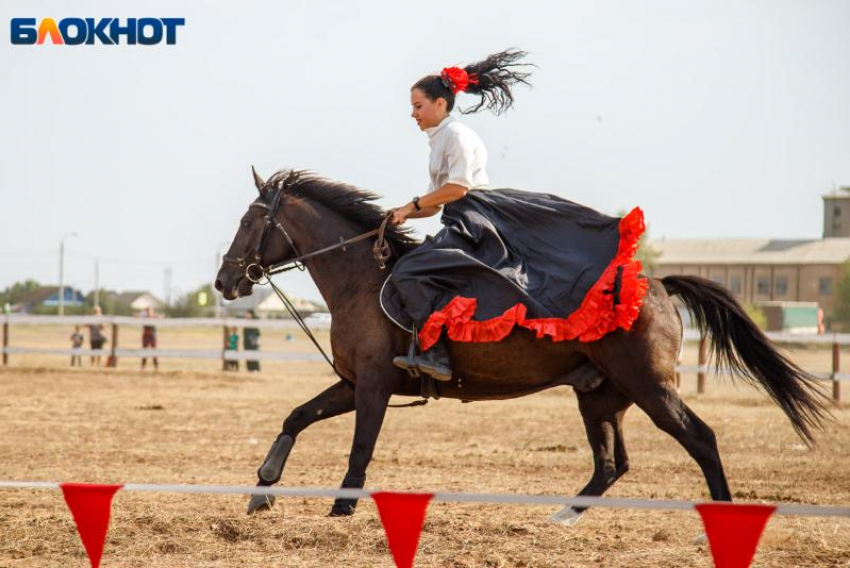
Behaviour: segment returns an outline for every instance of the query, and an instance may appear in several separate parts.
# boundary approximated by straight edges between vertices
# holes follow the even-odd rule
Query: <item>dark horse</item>
[[[439,385],[441,397],[475,401],[509,399],[568,384],[576,369],[594,367],[600,375],[599,386],[587,392],[575,391],[594,459],[594,472],[580,496],[600,496],[630,468],[622,428],[624,413],[634,403],[643,410],[659,428],[679,442],[702,469],[713,500],[731,501],[732,497],[721,462],[714,432],[682,401],[675,387],[675,369],[682,339],[682,324],[671,297],[677,294],[692,313],[701,331],[711,333],[715,364],[760,387],[782,408],[801,438],[813,445],[813,432],[829,414],[814,378],[779,353],[726,289],[707,280],[689,275],[652,279],[638,318],[630,331],[617,330],[591,343],[537,339],[531,331],[518,327],[502,341],[490,343],[449,342],[449,349],[456,380]],[[342,380],[290,412],[258,473],[260,487],[278,483],[298,433],[314,423],[355,410],[356,424],[343,488],[362,488],[391,395],[419,396],[420,383],[392,364],[393,357],[406,352],[412,336],[389,320],[379,304],[379,292],[388,273],[377,268],[370,242],[365,240],[303,260],[332,314],[330,336],[333,359]],[[254,173],[259,196],[247,209],[214,285],[228,299],[251,294],[254,277],[248,278],[253,262],[264,268],[340,242],[378,227],[386,213],[373,203],[377,195],[310,174],[282,171],[265,182]],[[386,236],[393,253],[390,263],[418,245],[407,228],[387,227]],[[332,516],[351,515],[356,507],[356,500],[336,499],[331,511]],[[253,496],[248,513],[271,506],[271,498]]]

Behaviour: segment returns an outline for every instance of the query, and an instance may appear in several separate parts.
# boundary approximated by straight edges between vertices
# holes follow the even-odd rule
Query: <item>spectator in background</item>
[[[243,333],[243,347],[245,351],[254,350],[259,350],[260,346],[260,331],[258,328],[245,326]],[[258,360],[246,360],[246,367],[248,371],[260,371],[260,364]],[[255,319],[256,317],[252,310],[248,310],[245,313],[245,319]]]
[[[142,335],[142,349],[157,349],[157,342],[156,327],[150,323],[143,326]],[[147,307],[139,316],[139,317],[151,319],[161,317],[153,313],[155,312],[152,307]],[[155,370],[158,370],[158,358],[154,355],[152,359]],[[141,367],[143,370],[146,366],[147,357],[142,357],[141,362]]]
[[[72,344],[72,349],[79,349],[83,347],[84,341],[84,335],[80,331],[80,327],[75,325],[74,332],[70,337]],[[72,354],[71,359],[71,366],[82,366],[81,361],[81,356],[78,354]]]
[[[101,351],[107,340],[103,333],[104,325],[99,322],[97,323],[89,324],[89,333],[90,347],[92,351]],[[101,362],[101,357],[100,353],[92,353],[91,358],[91,366],[100,366]],[[102,317],[102,311],[100,306],[94,306],[93,315],[97,317]]]
[[[227,328],[227,343],[225,349],[229,351],[237,351],[238,349],[239,336],[236,327]],[[225,359],[224,369],[238,371],[239,369],[239,362],[235,359]]]

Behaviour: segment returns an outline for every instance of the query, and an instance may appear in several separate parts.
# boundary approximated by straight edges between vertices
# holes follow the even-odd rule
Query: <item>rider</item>
[[[462,68],[452,67],[444,68],[440,74],[428,75],[416,82],[411,89],[412,116],[421,130],[428,135],[431,148],[429,165],[430,185],[427,193],[394,210],[392,224],[400,225],[410,218],[430,217],[441,211],[443,205],[462,200],[470,190],[484,190],[490,188],[486,171],[487,151],[482,141],[472,129],[451,116],[457,93],[462,92],[478,95],[481,99],[475,106],[459,111],[463,114],[476,112],[484,108],[493,110],[497,115],[511,107],[513,102],[511,86],[517,83],[525,83],[529,74],[515,69],[527,64],[516,63],[527,54],[521,51],[505,51],[491,55],[485,60]],[[416,369],[442,381],[452,380],[452,372],[445,339],[441,337],[437,342],[423,353],[410,357],[400,356],[392,360],[395,366],[406,369]],[[449,226],[444,214],[442,222]]]

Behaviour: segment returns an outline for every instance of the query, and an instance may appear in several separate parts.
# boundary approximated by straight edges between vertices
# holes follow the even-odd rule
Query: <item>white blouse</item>
[[[486,173],[487,151],[482,141],[472,129],[449,115],[436,126],[424,130],[428,135],[431,148],[430,159],[430,184],[428,192],[433,192],[448,183],[456,184],[471,189],[486,189],[490,184]]]

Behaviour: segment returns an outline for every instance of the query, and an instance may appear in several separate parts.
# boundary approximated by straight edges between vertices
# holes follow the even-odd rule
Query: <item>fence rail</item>
[[[37,325],[88,325],[92,324],[125,325],[139,327],[151,325],[164,328],[213,327],[235,327],[239,328],[252,327],[265,329],[288,330],[300,329],[297,323],[290,319],[256,319],[234,318],[150,318],[123,316],[62,316],[5,314],[0,316],[0,323],[14,325],[24,324]],[[330,320],[312,319],[308,322],[312,329],[330,329]]]
[[[76,356],[109,355],[107,366],[116,366],[120,357],[153,358],[218,359],[224,363],[228,361],[259,360],[292,361],[323,361],[319,353],[302,353],[259,351],[236,351],[223,348],[219,349],[118,349],[118,329],[120,325],[140,327],[152,325],[161,328],[180,328],[201,327],[218,328],[225,329],[249,327],[276,330],[300,330],[295,320],[271,320],[231,318],[144,318],[121,316],[48,316],[5,314],[0,316],[3,330],[1,353],[3,365],[8,365],[8,355],[25,354],[38,354]],[[10,346],[10,326],[15,325],[61,325],[68,326],[94,324],[109,325],[112,331],[111,344],[107,350],[18,347]],[[840,368],[840,347],[850,345],[850,333],[810,334],[796,334],[781,332],[767,332],[768,339],[778,344],[832,345],[832,372],[814,372],[810,374],[821,380],[832,382],[832,399],[838,403],[841,399],[841,382],[850,380],[850,373],[841,373]],[[693,373],[697,374],[697,391],[704,394],[707,376],[714,371],[708,363],[708,344],[706,338],[701,336],[698,330],[689,329],[684,331],[684,341],[698,342],[698,365],[677,365],[677,384],[681,381],[680,374]],[[309,323],[311,328],[319,330],[330,329],[330,320],[317,319]]]
[[[2,324],[2,365],[9,365],[9,355],[24,354],[34,354],[76,356],[108,356],[107,366],[115,367],[120,357],[204,359],[221,360],[223,364],[228,361],[259,361],[263,360],[286,361],[323,361],[322,356],[317,353],[274,352],[253,350],[241,351],[225,349],[227,328],[253,328],[294,331],[301,329],[294,320],[272,320],[233,318],[146,318],[122,316],[52,316],[5,314],[0,316]],[[14,325],[44,325],[85,326],[98,324],[111,328],[111,341],[109,347],[103,350],[24,347],[11,347],[10,328]],[[170,328],[219,328],[225,331],[222,349],[119,349],[119,326]],[[330,320],[318,319],[309,322],[311,329],[326,330],[330,328]]]

